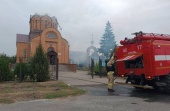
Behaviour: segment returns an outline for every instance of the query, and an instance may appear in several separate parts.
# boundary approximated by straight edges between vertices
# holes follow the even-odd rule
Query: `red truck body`
[[[156,82],[161,82],[158,80],[162,79],[161,81],[163,81],[162,77],[163,78],[167,78],[165,77],[170,74],[170,35],[160,34],[146,33],[138,32],[140,33],[135,33],[136,36],[135,37],[131,39],[127,39],[120,41],[120,44],[122,44],[122,46],[119,46],[116,50],[116,54],[117,58],[116,63],[118,76],[128,76],[132,74],[137,77],[139,78],[137,79],[133,79],[137,81],[138,80],[138,82],[134,82],[136,85],[140,84],[141,78],[141,74],[143,77],[145,82],[144,84],[155,86],[156,84]],[[150,82],[148,81],[152,81],[152,83]]]

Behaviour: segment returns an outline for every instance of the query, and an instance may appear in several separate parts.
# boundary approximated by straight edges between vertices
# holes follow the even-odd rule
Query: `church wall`
[[[46,41],[42,42],[42,46],[43,46],[45,52],[47,53],[48,52],[48,48],[52,47],[57,54],[58,52],[58,42],[54,41],[48,41],[44,40]]]
[[[17,62],[18,64],[21,59],[22,61],[23,62],[28,62],[28,60],[30,56],[30,44],[28,43],[19,42],[16,44],[17,48],[17,56],[16,54],[17,60]],[[26,54],[24,54],[24,50],[26,50]]]
[[[52,28],[48,28],[46,29],[45,29],[41,35],[41,43],[44,48],[44,50],[46,53],[49,47],[50,47],[54,48],[54,50],[58,55],[59,63],[69,63],[69,58],[68,54],[69,56],[68,49],[69,51],[68,47],[67,49],[68,45],[67,46],[68,42],[64,42],[66,41],[62,38],[61,39],[61,35],[56,29]],[[48,33],[54,33],[56,36],[56,38],[50,38],[46,37],[48,36]]]
[[[69,46],[67,42],[65,46],[66,49],[65,54],[66,52],[65,56],[66,54],[66,60],[65,58],[66,61],[64,62],[69,63]]]
[[[62,62],[64,63],[68,63],[69,61],[69,47],[67,41],[66,42],[63,38],[62,40],[62,45],[61,50],[62,52],[60,56],[62,56]]]
[[[50,42],[46,41],[43,46],[44,46],[44,50],[46,53],[51,46],[57,54],[58,50],[58,42]]]
[[[38,47],[40,43],[40,36],[38,36],[32,39],[30,44],[31,52],[31,56],[33,56],[35,54],[37,46]]]
[[[41,35],[41,44],[43,45],[44,49],[44,50],[46,53],[49,47],[53,47],[55,49],[53,50],[57,52],[58,50],[58,42],[60,42],[58,38],[59,38],[54,29],[52,28],[47,28],[49,29],[45,29]],[[49,33],[51,33],[55,34],[56,38],[49,38],[47,37]]]

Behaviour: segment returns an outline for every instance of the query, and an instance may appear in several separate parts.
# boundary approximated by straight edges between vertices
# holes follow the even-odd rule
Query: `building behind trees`
[[[57,56],[58,56],[59,62],[60,63],[69,63],[69,45],[68,41],[61,36],[61,34],[58,29],[59,25],[58,21],[57,20],[55,16],[51,17],[47,15],[42,15],[34,14],[36,15],[32,15],[31,14],[29,23],[30,25],[30,31],[28,35],[26,34],[17,34],[16,37],[16,44],[17,50],[16,55],[17,59],[16,61],[17,63],[21,61],[24,62],[28,62],[31,56],[32,57],[33,57],[36,51],[36,48],[41,44],[45,53],[47,53],[51,51],[53,51],[58,55],[48,55],[48,59],[50,64],[53,64],[49,61],[51,60]],[[20,28],[22,28],[21,26]]]

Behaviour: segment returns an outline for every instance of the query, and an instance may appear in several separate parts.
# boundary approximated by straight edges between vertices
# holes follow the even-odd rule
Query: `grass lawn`
[[[79,89],[75,87],[71,87],[66,84],[62,82],[56,81],[49,81],[47,82],[24,82],[20,83],[16,82],[8,82],[0,83],[0,104],[8,104],[13,103],[16,101],[24,101],[40,99],[49,99],[65,97],[69,96],[73,96],[80,95],[86,93],[86,91]]]

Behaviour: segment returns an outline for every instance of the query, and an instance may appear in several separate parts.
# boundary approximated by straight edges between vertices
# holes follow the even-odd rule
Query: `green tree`
[[[5,56],[0,56],[0,81],[5,81],[9,80],[10,72],[9,66],[7,65],[9,65],[9,61],[7,60]]]
[[[16,56],[13,56],[9,57],[9,62],[12,63],[16,63]]]
[[[112,27],[109,21],[106,23],[105,31],[103,35],[103,36],[100,41],[100,45],[99,52],[105,54],[103,55],[107,57],[105,58],[109,58],[109,56],[110,56],[112,49],[113,51],[116,45],[115,37],[112,31]]]
[[[43,50],[42,45],[39,45],[39,47],[37,47],[35,55],[31,58],[30,65],[30,78],[36,80],[37,82],[41,82],[45,81],[49,79],[49,66],[48,62],[47,57]]]
[[[5,60],[9,63],[16,63],[16,56],[8,56],[5,54],[1,55],[0,58],[6,59]]]

